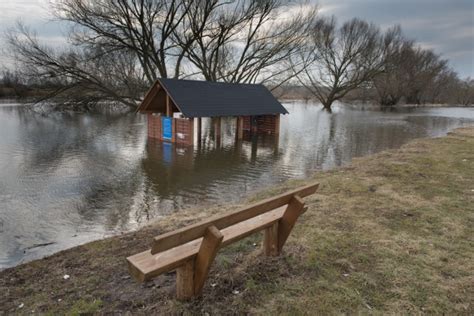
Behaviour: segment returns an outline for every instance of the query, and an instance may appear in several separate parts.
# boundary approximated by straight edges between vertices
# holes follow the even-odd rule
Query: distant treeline
[[[0,98],[10,98],[29,99],[49,96],[47,91],[52,89],[44,85],[39,83],[33,83],[28,81],[21,73],[5,70],[0,73]]]
[[[432,50],[420,47],[416,42],[404,36],[400,26],[395,25],[385,30],[371,23],[355,18],[340,25],[334,17],[324,17],[319,15],[317,6],[305,1],[265,0],[261,1],[243,0],[222,1],[216,0],[102,0],[92,1],[60,0],[51,4],[51,10],[56,19],[70,26],[65,48],[54,48],[41,42],[32,30],[20,23],[7,35],[9,51],[19,67],[13,72],[5,71],[0,79],[0,96],[35,96],[40,100],[89,105],[103,101],[113,101],[135,108],[151,84],[159,77],[243,83],[262,83],[283,97],[317,98],[328,111],[335,100],[361,100],[391,107],[403,103],[418,104],[429,103],[474,104],[474,82],[470,79],[462,79],[448,66],[448,62]]]

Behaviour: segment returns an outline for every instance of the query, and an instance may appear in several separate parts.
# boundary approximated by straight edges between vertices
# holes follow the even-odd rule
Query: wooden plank
[[[187,141],[187,145],[193,145],[194,143],[194,118],[190,118],[188,124],[188,130]]]
[[[278,250],[281,251],[299,216],[303,213],[305,209],[305,205],[303,200],[297,195],[295,195],[290,202],[281,220],[280,220],[278,236]]]
[[[198,253],[195,260],[194,287],[194,294],[199,295],[202,291],[205,282],[208,276],[209,271],[224,237],[220,231],[214,226],[207,228],[205,233]]]
[[[276,114],[275,121],[274,134],[277,135],[280,133],[280,114]]]
[[[178,267],[176,277],[176,295],[179,300],[186,300],[192,298],[194,295],[194,284],[195,260],[188,260],[184,265]]]
[[[205,231],[208,227],[213,225],[220,230],[227,227],[277,208],[290,202],[294,195],[298,195],[304,197],[314,193],[317,189],[320,183],[314,183],[276,196],[251,205],[243,209],[231,212],[223,215],[217,216],[199,223],[192,225],[155,237],[152,246],[151,254],[155,254],[180,245],[201,237],[203,236]]]
[[[231,226],[226,228],[221,231],[224,235],[224,239],[222,245],[223,248],[228,245],[244,238],[256,232],[266,228],[272,225],[277,222],[281,219],[286,208],[286,205],[269,212],[265,213],[250,219]]]
[[[202,238],[201,238],[158,254],[154,255],[151,254],[150,250],[145,251],[134,255],[127,258],[128,266],[130,274],[139,282],[145,282],[165,272],[172,271],[180,266],[197,254],[199,249]]]
[[[238,140],[244,139],[243,138],[243,118],[241,117],[237,117],[236,128],[236,135]]]
[[[170,117],[171,116],[172,116],[170,105],[170,99],[168,94],[166,94],[166,116]]]
[[[176,142],[177,123],[177,119],[175,118],[171,118],[172,122],[172,133],[171,142],[174,143]]]
[[[153,100],[157,96],[160,89],[160,88],[159,84],[156,84],[152,86],[146,95],[141,104],[137,109],[137,111],[143,112],[148,111],[147,109]],[[152,112],[153,112],[153,110],[149,110]]]
[[[278,241],[279,235],[279,224],[280,223],[276,222],[275,223],[264,230],[264,239],[263,244],[264,252],[266,256],[278,256],[279,254],[279,245]]]
[[[137,281],[142,282],[149,280],[165,272],[171,271],[182,265],[189,260],[195,257],[199,251],[203,238],[200,238],[157,254],[153,255],[150,250],[145,251],[134,255],[127,258],[128,265],[130,273]],[[254,233],[270,226],[281,219],[285,211],[287,206],[284,205],[274,210],[265,213],[221,230],[221,232],[224,237],[221,246],[223,247],[242,239]]]

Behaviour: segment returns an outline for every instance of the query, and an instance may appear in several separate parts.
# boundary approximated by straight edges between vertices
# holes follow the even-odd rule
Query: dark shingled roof
[[[230,116],[247,116],[271,114],[287,114],[287,111],[270,92],[267,88],[260,84],[242,84],[172,79],[167,79],[161,78],[158,81],[185,117],[207,117]]]

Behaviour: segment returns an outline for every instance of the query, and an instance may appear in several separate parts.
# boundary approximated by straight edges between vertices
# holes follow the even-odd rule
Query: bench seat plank
[[[150,250],[145,251],[134,255],[127,258],[128,265],[130,273],[139,281],[142,282],[149,280],[161,274],[175,269],[180,266],[193,257],[197,255],[203,238],[202,237],[192,241],[156,254],[152,255]],[[224,237],[221,246],[223,247],[246,237],[253,233],[268,227],[282,218],[287,206],[286,204],[276,209],[220,230]]]

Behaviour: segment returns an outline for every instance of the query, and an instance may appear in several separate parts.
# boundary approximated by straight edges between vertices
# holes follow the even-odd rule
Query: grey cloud
[[[407,36],[414,39],[424,46],[433,48],[445,58],[450,59],[450,65],[463,77],[469,76],[474,77],[474,1],[455,0],[451,1],[431,0],[420,0],[416,1],[402,0],[395,1],[385,0],[321,0],[320,3],[323,14],[333,14],[341,21],[355,17],[359,17],[375,23],[385,28],[395,24],[400,24]]]
[[[400,23],[406,35],[416,40],[424,46],[433,48],[444,57],[450,59],[450,65],[464,77],[470,76],[474,78],[474,1],[470,0],[373,0],[319,0],[321,14],[328,15],[334,14],[341,22],[354,17],[358,17],[375,23],[384,28]],[[56,22],[48,22],[47,0],[0,0],[0,34],[13,25],[17,19],[21,19],[37,31],[39,36],[46,41],[53,44],[61,44],[66,27]]]

